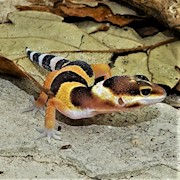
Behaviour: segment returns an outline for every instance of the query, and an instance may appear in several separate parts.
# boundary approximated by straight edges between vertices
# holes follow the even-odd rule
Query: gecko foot
[[[41,128],[37,128],[37,131],[41,133],[41,137],[40,135],[37,139],[44,138],[42,137],[47,137],[47,140],[50,144],[51,142],[51,138],[53,138],[57,140],[61,140],[61,137],[60,136],[62,133],[54,129]]]
[[[33,105],[27,108],[23,108],[21,111],[21,113],[32,111],[33,111],[33,117],[35,117],[35,116],[38,111],[44,116],[45,116],[45,114],[44,107],[38,107],[35,105],[35,101],[34,96],[32,96],[30,97],[30,101],[31,101]]]

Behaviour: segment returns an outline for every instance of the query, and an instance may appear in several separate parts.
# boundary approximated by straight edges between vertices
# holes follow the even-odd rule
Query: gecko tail
[[[32,62],[36,62],[35,63],[49,71],[52,71],[61,69],[64,64],[69,62],[70,61],[63,58],[64,57],[59,57],[54,55],[43,53],[39,53],[31,50],[27,47],[26,46],[25,50],[28,57]]]

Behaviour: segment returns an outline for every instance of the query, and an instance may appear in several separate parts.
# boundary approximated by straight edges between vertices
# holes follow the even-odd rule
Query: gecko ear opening
[[[125,104],[121,97],[120,97],[118,101],[119,105],[124,106]]]

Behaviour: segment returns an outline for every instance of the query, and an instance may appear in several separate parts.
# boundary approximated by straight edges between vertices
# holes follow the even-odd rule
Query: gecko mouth
[[[148,105],[162,102],[166,97],[166,93],[162,94],[164,95],[158,96],[153,95],[155,96],[153,96],[144,98],[140,97],[134,97],[133,99],[126,97],[122,97],[121,99],[122,103],[120,103],[125,105],[123,106],[135,106]]]

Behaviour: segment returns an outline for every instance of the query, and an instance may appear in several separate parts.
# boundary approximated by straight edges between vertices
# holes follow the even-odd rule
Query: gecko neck
[[[119,98],[115,96],[114,96],[110,90],[110,89],[104,87],[103,85],[104,81],[102,81],[93,86],[91,91],[93,95],[97,97],[102,100],[111,102],[115,105],[118,105],[118,100]]]

